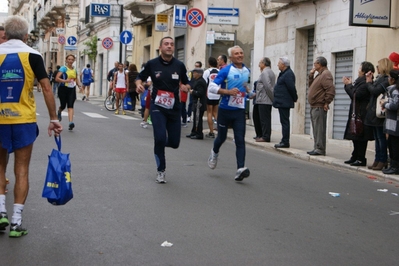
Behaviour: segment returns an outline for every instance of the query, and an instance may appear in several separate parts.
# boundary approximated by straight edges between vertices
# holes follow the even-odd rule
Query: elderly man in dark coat
[[[275,145],[275,148],[290,148],[290,109],[294,107],[294,103],[298,100],[297,92],[295,84],[295,75],[290,67],[290,60],[286,57],[279,58],[278,67],[281,72],[280,73],[274,88],[274,94],[273,107],[277,108],[279,112],[280,120],[282,127],[282,138],[280,143]]]
[[[207,85],[205,81],[202,77],[204,70],[200,68],[195,68],[192,72],[193,75],[192,79],[191,88],[190,92],[193,98],[193,108],[194,120],[193,127],[190,134],[185,136],[192,139],[203,139],[203,116],[206,109],[206,99]]]

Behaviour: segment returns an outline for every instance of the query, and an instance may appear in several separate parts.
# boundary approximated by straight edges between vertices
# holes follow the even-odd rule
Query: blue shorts
[[[10,154],[15,150],[25,147],[33,143],[36,139],[39,134],[39,130],[37,124],[38,123],[31,123],[27,124],[16,124],[0,125],[0,144],[2,148],[7,149]]]
[[[91,84],[91,82],[82,82],[83,86],[90,86]]]

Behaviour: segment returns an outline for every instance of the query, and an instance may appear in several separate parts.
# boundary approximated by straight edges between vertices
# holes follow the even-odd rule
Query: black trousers
[[[256,136],[256,138],[258,138],[262,137],[262,131],[260,119],[259,114],[259,105],[257,104],[256,103],[253,107],[253,120]]]
[[[260,125],[261,123],[261,137],[265,140],[270,140],[271,136],[272,127],[271,126],[271,119],[272,109],[272,105],[263,104],[259,104],[258,106]]]
[[[388,136],[388,147],[390,159],[391,159],[390,166],[394,168],[399,168],[399,148],[398,150],[399,144],[399,136],[389,135]]]
[[[352,140],[354,148],[354,149],[352,153],[352,159],[355,159],[360,161],[364,161],[366,160],[365,156],[367,148],[368,141],[366,140],[367,141]]]
[[[282,136],[281,143],[288,144],[290,143],[289,138],[290,140],[290,108],[278,108],[280,118],[280,122],[282,127]]]

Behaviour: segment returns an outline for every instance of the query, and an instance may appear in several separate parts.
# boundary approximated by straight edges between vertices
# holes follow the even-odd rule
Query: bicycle
[[[105,108],[109,111],[115,111],[117,109],[116,104],[116,95],[115,91],[112,91],[112,94],[105,99],[104,104]],[[118,109],[119,109],[122,103],[122,101],[119,101],[119,104]]]

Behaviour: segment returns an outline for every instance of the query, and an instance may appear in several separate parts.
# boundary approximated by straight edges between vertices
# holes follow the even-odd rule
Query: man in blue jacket
[[[277,108],[279,112],[280,120],[282,127],[282,138],[280,144],[275,144],[275,148],[289,148],[290,146],[289,137],[290,139],[290,109],[294,107],[294,103],[298,100],[297,92],[295,84],[295,75],[290,67],[290,60],[286,57],[279,58],[278,67],[281,72],[280,73],[274,88],[274,94],[273,107]]]

